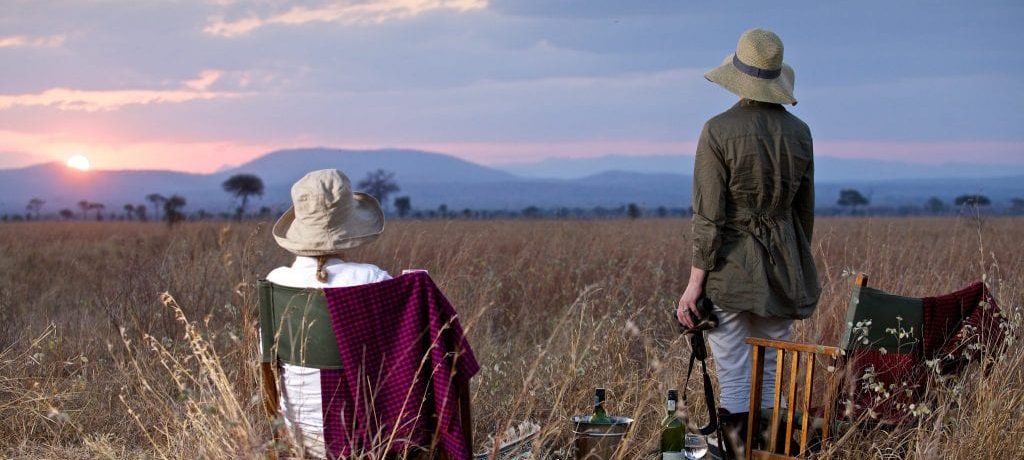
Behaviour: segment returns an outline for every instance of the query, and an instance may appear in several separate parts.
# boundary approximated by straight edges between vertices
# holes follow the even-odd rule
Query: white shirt
[[[319,458],[326,458],[323,431],[322,402],[319,369],[287,364],[282,364],[281,379],[282,396],[279,409],[285,416],[286,424],[304,448],[306,453]],[[266,276],[266,280],[277,285],[299,288],[348,287],[388,280],[392,277],[385,271],[371,264],[348,263],[336,258],[329,259],[325,267],[328,277],[326,284],[316,280],[317,258],[299,256],[292,265],[276,268]]]

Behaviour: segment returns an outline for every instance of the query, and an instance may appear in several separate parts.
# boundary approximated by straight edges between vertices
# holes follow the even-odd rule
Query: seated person
[[[340,170],[330,169],[311,172],[294,184],[291,190],[293,205],[275,224],[273,233],[278,245],[296,255],[294,264],[273,269],[266,278],[269,282],[287,287],[306,288],[350,287],[392,279],[387,272],[373,265],[343,261],[341,251],[372,242],[382,234],[384,227],[384,216],[378,201],[369,195],[352,191],[350,181]],[[293,435],[295,444],[308,456],[326,459],[321,391],[320,369],[285,364],[280,369],[280,387],[282,392],[279,410],[284,416],[286,425]]]

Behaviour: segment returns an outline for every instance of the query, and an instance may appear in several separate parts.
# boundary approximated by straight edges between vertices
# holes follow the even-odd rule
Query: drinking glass
[[[706,437],[698,434],[689,433],[685,435],[684,448],[684,453],[687,459],[693,460],[702,459],[706,456],[708,449]]]

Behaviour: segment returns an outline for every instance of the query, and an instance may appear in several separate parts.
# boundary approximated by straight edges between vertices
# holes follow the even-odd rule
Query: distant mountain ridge
[[[105,203],[108,211],[120,211],[124,204],[146,204],[145,195],[152,193],[175,193],[192,195],[209,189],[210,181],[207,175],[169,171],[147,170],[97,170],[84,173],[71,169],[60,163],[53,162],[16,169],[0,170],[0,213],[23,212],[28,199],[39,197],[47,201],[44,212],[54,213],[63,207],[78,212],[77,203],[82,200]]]
[[[896,160],[858,159],[841,158],[818,154],[815,158],[815,168],[816,180],[820,182],[840,182],[908,179],[933,179],[999,177],[1011,175],[1024,175],[1024,166],[975,164],[967,163],[924,164],[903,162]],[[576,179],[607,171],[621,171],[625,172],[691,174],[694,164],[693,155],[609,155],[581,158],[550,158],[534,162],[504,164],[498,167],[515,174],[530,177],[560,179]]]
[[[685,165],[678,164],[684,157],[659,159],[672,162],[673,168],[653,171],[603,170],[571,179],[528,177],[466,161],[444,154],[403,149],[351,150],[311,148],[274,151],[240,166],[209,174],[196,174],[168,171],[114,170],[82,172],[72,170],[57,162],[16,169],[0,170],[0,213],[24,213],[26,204],[33,196],[47,200],[42,213],[52,215],[64,207],[78,213],[77,203],[82,200],[104,203],[107,211],[120,213],[124,204],[146,204],[145,196],[152,193],[182,195],[189,201],[186,211],[194,212],[200,209],[215,213],[233,209],[237,204],[220,186],[232,174],[249,173],[262,177],[266,186],[264,197],[252,200],[253,210],[265,205],[278,212],[290,204],[290,185],[308,171],[326,168],[341,168],[356,183],[370,171],[382,169],[394,172],[402,190],[397,195],[410,195],[414,209],[435,209],[443,203],[453,210],[468,209],[519,210],[528,206],[547,208],[618,207],[632,202],[647,207],[685,208],[689,206],[692,180]],[[829,181],[817,173],[817,206],[833,206],[840,188],[857,188],[870,196],[874,205],[920,205],[932,195],[949,202],[960,193],[984,193],[998,204],[1024,195],[1024,173],[1008,174],[1004,177],[973,178],[967,177],[900,179],[885,179],[891,171],[870,175],[876,180]],[[584,172],[589,172],[582,162],[567,160]]]
[[[442,181],[451,181],[461,183],[482,183],[517,179],[513,174],[466,161],[453,156],[438,153],[406,149],[347,150],[322,148],[303,148],[273,151],[240,166],[216,173],[218,177],[227,177],[240,173],[256,173],[268,184],[291,184],[311,170],[322,168],[335,168],[345,171],[352,181],[357,181],[371,171],[382,169],[394,172],[401,181],[407,183],[432,183]]]

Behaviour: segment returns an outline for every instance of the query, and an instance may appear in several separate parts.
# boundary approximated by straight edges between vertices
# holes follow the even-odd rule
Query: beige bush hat
[[[758,28],[746,31],[741,35],[735,53],[727,57],[720,66],[706,73],[704,78],[721,86],[740,97],[758,101],[781,104],[797,104],[793,95],[795,76],[793,69],[783,62],[784,47],[780,38],[773,32]]]
[[[291,193],[293,204],[274,225],[273,234],[278,244],[283,248],[297,255],[306,256],[328,255],[374,241],[383,232],[385,221],[383,212],[377,200],[368,194],[352,191],[350,179],[338,169],[327,169],[310,172],[292,186]]]

